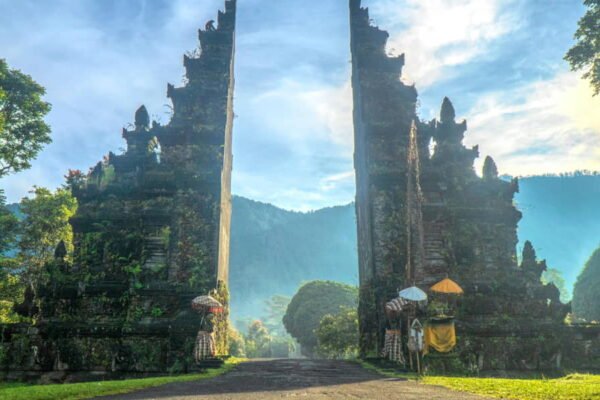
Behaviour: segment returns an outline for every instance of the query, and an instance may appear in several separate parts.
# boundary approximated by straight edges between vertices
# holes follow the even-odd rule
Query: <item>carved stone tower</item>
[[[389,34],[370,24],[368,10],[360,7],[360,0],[350,0],[350,15],[352,64],[352,81],[354,104],[355,153],[354,158],[356,174],[356,209],[358,228],[360,299],[360,313],[361,349],[363,353],[376,349],[383,339],[382,334],[385,324],[383,306],[405,282],[405,270],[408,259],[406,243],[407,233],[405,227],[407,214],[406,204],[407,160],[411,125],[416,119],[416,109],[417,93],[414,87],[403,84],[400,79],[405,56],[387,57],[385,48]]]
[[[526,354],[523,349],[543,346],[531,335],[545,335],[556,340],[556,331],[567,310],[560,302],[552,285],[543,285],[539,279],[545,265],[529,268],[518,265],[516,256],[517,224],[522,216],[512,202],[518,187],[517,181],[507,182],[500,179],[492,158],[486,160],[482,177],[476,175],[473,164],[479,153],[477,146],[468,149],[462,144],[467,127],[466,121],[456,122],[454,107],[448,98],[443,99],[439,119],[426,123],[419,121],[415,111],[417,93],[414,87],[405,85],[400,79],[405,56],[391,57],[386,54],[387,33],[370,24],[368,9],[361,8],[361,0],[350,0],[350,12],[355,144],[356,202],[358,235],[360,295],[359,308],[360,345],[361,356],[377,356],[382,348],[386,324],[384,308],[386,302],[397,296],[397,290],[414,284],[425,290],[449,274],[466,290],[457,318],[463,354],[468,357],[478,353],[486,366],[515,367],[513,355]],[[557,351],[556,342],[543,350],[550,355]],[[510,337],[522,335],[518,346],[510,343]],[[514,325],[501,322],[508,315]]]
[[[226,0],[224,12],[219,12],[217,24],[199,32],[200,50],[183,58],[186,71],[184,86],[168,85],[167,94],[173,105],[172,121],[163,126],[151,120],[145,106],[136,110],[133,128],[122,130],[128,148],[123,155],[110,154],[86,175],[72,171],[68,180],[80,206],[72,221],[75,249],[71,263],[52,263],[47,267],[48,281],[38,287],[39,304],[38,327],[40,335],[32,338],[39,351],[34,365],[20,368],[48,370],[155,372],[187,370],[193,366],[193,345],[199,326],[199,318],[191,309],[190,301],[195,297],[209,292],[227,306],[228,299],[227,289],[231,208],[232,138],[236,0]],[[227,354],[227,310],[214,321],[217,347],[219,354]]]

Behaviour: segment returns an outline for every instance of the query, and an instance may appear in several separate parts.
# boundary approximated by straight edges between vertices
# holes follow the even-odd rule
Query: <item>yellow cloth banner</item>
[[[456,335],[454,322],[448,322],[450,323],[432,324],[427,324],[425,327],[425,343],[424,354],[429,353],[429,346],[439,352],[445,353],[451,351],[456,344]]]

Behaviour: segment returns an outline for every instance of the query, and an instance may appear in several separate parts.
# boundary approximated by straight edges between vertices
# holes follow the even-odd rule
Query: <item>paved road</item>
[[[176,400],[230,400],[247,399],[266,400],[290,398],[315,399],[383,399],[387,400],[400,399],[406,400],[421,399],[434,400],[485,399],[481,397],[453,391],[435,386],[423,385],[400,379],[388,378],[363,368],[357,364],[342,361],[322,360],[269,360],[242,363],[233,370],[216,378],[183,383],[169,384],[128,394],[98,398],[103,400],[114,399],[132,400],[145,399]]]

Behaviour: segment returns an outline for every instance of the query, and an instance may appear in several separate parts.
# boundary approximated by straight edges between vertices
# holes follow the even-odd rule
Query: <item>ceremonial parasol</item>
[[[218,301],[212,297],[208,295],[203,295],[197,297],[192,300],[191,305],[194,310],[200,312],[219,313],[223,312],[223,305]]]
[[[394,312],[401,312],[408,302],[407,300],[399,297],[387,302],[385,307],[387,311]]]
[[[420,302],[421,301],[426,301],[427,299],[427,294],[422,290],[415,286],[414,286],[404,289],[399,292],[399,297],[408,300]]]
[[[455,294],[460,295],[464,293],[463,289],[455,282],[448,278],[446,278],[431,287],[430,290],[434,292],[449,294]]]

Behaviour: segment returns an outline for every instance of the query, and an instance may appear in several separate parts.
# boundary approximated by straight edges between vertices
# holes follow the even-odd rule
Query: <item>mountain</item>
[[[353,205],[337,206],[306,213],[287,211],[268,204],[258,202],[240,197],[234,197],[231,234],[230,285],[233,319],[252,316],[256,317],[262,314],[264,301],[276,294],[293,295],[302,282],[317,279],[333,280],[356,285],[358,281],[358,268],[356,240],[356,228]]]
[[[547,259],[549,267],[559,269],[565,278],[567,289],[571,289],[588,258],[600,244],[600,175],[575,174],[568,176],[540,176],[520,178],[520,191],[516,197],[517,204],[523,215],[518,230],[521,248],[525,240],[530,240],[535,247],[538,257]]]

